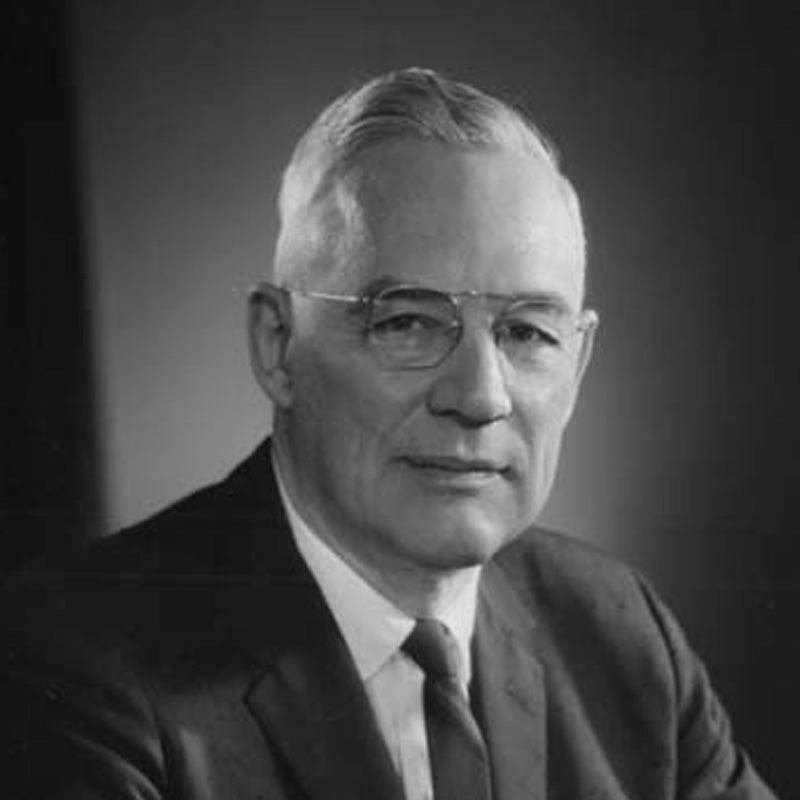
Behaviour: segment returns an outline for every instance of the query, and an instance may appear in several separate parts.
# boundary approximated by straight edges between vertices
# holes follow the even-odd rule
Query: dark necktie
[[[420,619],[403,646],[404,651],[415,661],[425,674],[423,694],[426,726],[435,800],[491,800],[488,757],[483,739],[458,681],[459,654],[455,640],[445,626],[433,619]]]

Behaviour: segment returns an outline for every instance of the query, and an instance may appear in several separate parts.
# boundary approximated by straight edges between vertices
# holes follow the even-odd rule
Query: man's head
[[[286,172],[280,198],[281,230],[276,252],[274,283],[253,295],[250,339],[257,378],[275,405],[275,448],[300,512],[330,544],[368,576],[402,575],[404,571],[440,574],[483,562],[534,520],[549,493],[561,441],[591,349],[594,318],[583,310],[584,237],[577,200],[548,147],[530,123],[502,102],[425,70],[407,70],[382,76],[331,104],[302,139]]]

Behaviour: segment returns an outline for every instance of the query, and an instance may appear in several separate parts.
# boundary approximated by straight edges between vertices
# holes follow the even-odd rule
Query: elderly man
[[[274,406],[274,435],[229,477],[67,563],[23,577],[9,591],[5,641],[4,758],[14,798],[395,798],[449,800],[573,800],[762,799],[774,797],[733,742],[727,717],[675,622],[640,577],[593,549],[532,526],[552,485],[561,442],[591,351],[598,317],[584,306],[584,236],[576,194],[536,129],[507,104],[429,71],[413,69],[383,75],[332,103],[301,139],[283,180],[274,276],[252,292],[248,332],[255,375]]]

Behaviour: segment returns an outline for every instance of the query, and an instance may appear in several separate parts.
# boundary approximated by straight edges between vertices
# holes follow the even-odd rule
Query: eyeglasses
[[[421,370],[436,367],[444,361],[461,340],[464,326],[462,305],[469,300],[481,300],[500,309],[492,321],[492,333],[496,344],[515,368],[528,371],[557,366],[568,355],[573,338],[598,324],[595,311],[570,312],[550,298],[533,295],[506,295],[468,291],[448,293],[416,285],[395,284],[361,296],[332,294],[287,288],[279,289],[292,296],[349,306],[359,317],[364,338],[382,366],[391,370]]]

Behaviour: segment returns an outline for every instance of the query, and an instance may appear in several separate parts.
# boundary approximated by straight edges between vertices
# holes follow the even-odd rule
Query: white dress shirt
[[[300,553],[318,584],[346,642],[374,712],[378,726],[409,800],[432,800],[433,792],[425,728],[422,690],[424,675],[415,662],[400,649],[415,624],[415,619],[407,615],[366,582],[337,554],[310,529],[291,502],[280,476],[278,465],[274,460],[275,473],[291,530]],[[458,644],[463,670],[461,681],[466,695],[471,677],[470,643],[474,627],[480,567],[468,570],[456,594],[435,617],[451,631]]]

